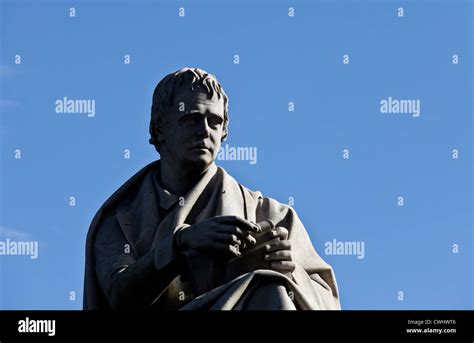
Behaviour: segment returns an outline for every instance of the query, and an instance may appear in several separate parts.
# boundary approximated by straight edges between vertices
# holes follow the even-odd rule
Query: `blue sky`
[[[197,66],[217,75],[229,97],[229,145],[258,148],[258,162],[253,165],[246,161],[221,161],[217,162],[245,186],[285,203],[292,196],[295,208],[306,227],[319,254],[334,267],[344,309],[472,309],[474,304],[473,286],[472,103],[472,1],[250,1],[221,3],[217,1],[74,1],[0,1],[0,155],[0,240],[39,241],[38,259],[21,256],[0,256],[0,309],[81,309],[82,299],[85,236],[93,216],[105,199],[140,168],[159,157],[147,140],[152,91],[158,81],[168,73],[185,66]],[[55,100],[64,98],[96,100],[96,116],[55,113]],[[381,99],[420,99],[421,115],[379,113]],[[325,243],[332,240],[365,242],[365,258],[359,259],[352,255],[325,256]],[[131,159],[123,159],[124,148],[131,151]],[[295,17],[288,17],[288,7],[295,7]],[[459,159],[452,159],[452,149],[459,149]],[[125,53],[131,56],[131,64],[123,64]],[[404,7],[404,17],[397,17],[397,8]],[[76,17],[69,17],[69,7],[75,7]],[[343,159],[343,149],[349,149],[350,159]],[[404,207],[398,206],[397,197],[404,196]],[[288,102],[295,102],[295,111],[288,111]],[[76,206],[69,206],[70,195],[76,198]],[[185,7],[185,17],[179,17],[179,7]],[[344,54],[349,54],[349,64],[342,64]],[[21,149],[21,159],[15,159],[15,149]],[[15,64],[15,55],[21,55],[21,64]],[[459,253],[452,253],[453,244],[458,244]],[[451,63],[456,53],[460,63]],[[237,53],[241,63],[233,64]]]

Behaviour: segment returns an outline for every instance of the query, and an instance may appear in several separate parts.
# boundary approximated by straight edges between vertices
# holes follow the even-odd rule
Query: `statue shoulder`
[[[251,198],[257,205],[257,207],[265,207],[274,209],[278,211],[287,211],[296,213],[293,207],[289,204],[283,203],[273,198],[268,196],[264,196],[261,191],[254,191],[246,187],[239,183],[241,188],[246,194],[246,196]]]
[[[121,185],[102,205],[96,214],[96,217],[107,212],[113,211],[119,206],[130,201],[140,190],[144,180],[147,175],[158,166],[159,160],[151,163],[142,168]]]
[[[244,190],[242,191],[246,192],[253,200],[258,201],[264,198],[261,192],[257,190],[258,191],[254,191],[239,183],[240,187]]]

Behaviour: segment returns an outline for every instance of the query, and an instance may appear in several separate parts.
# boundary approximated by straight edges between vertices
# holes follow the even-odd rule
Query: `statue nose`
[[[200,120],[198,126],[198,133],[200,136],[204,136],[208,137],[210,133],[210,127],[208,124],[207,117],[204,117],[203,120]]]

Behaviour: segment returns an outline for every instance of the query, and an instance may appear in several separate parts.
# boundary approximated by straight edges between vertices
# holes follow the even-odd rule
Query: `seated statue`
[[[337,286],[332,269],[315,251],[306,230],[293,208],[245,187],[214,162],[221,146],[228,134],[228,98],[215,76],[197,68],[185,68],[168,75],[158,83],[153,95],[150,125],[150,144],[154,145],[161,158],[142,168],[118,189],[101,207],[93,219],[87,236],[84,296],[84,310],[313,310],[340,309]]]

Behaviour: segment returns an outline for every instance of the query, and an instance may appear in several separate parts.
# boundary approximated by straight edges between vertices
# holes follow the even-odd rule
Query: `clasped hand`
[[[180,250],[189,250],[193,249],[205,252],[212,255],[229,259],[241,255],[240,250],[245,246],[250,246],[255,245],[256,239],[249,233],[257,233],[261,230],[260,226],[252,222],[237,216],[218,216],[212,217],[183,229],[177,233],[177,243]],[[270,232],[273,237],[279,237],[281,240],[276,240],[270,243],[265,246],[265,259],[270,262],[271,268],[284,273],[293,271],[295,267],[291,254],[291,245],[288,239],[288,229],[281,227],[277,227]]]

